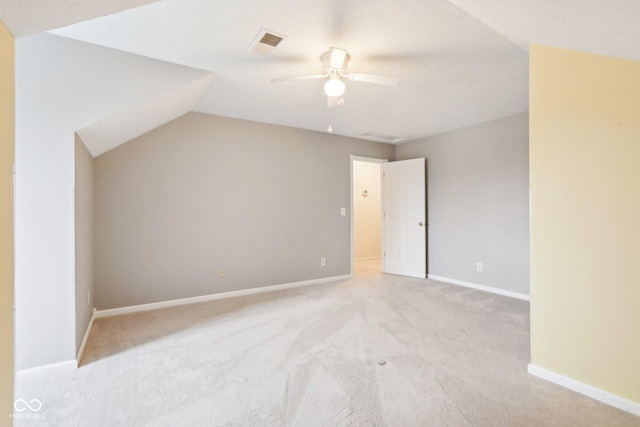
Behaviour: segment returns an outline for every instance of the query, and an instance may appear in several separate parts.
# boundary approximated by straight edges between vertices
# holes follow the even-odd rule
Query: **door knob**
[[[419,222],[418,226],[419,225],[421,227],[424,225],[423,222]]]

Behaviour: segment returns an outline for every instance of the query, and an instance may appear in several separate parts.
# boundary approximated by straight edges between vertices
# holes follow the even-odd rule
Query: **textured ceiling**
[[[87,3],[83,5],[88,15],[102,17],[53,31],[55,34],[212,73],[209,85],[181,86],[199,89],[190,93],[196,111],[321,131],[331,122],[335,133],[354,137],[369,132],[414,139],[526,111],[528,107],[528,43],[537,43],[638,60],[640,56],[636,43],[640,36],[640,3],[635,0],[556,0],[523,0],[516,2],[504,0],[314,0],[301,0],[213,2],[209,0],[165,0],[106,16],[102,9],[108,2],[98,2],[94,11]],[[321,81],[311,80],[273,84],[271,78],[321,72],[320,55],[331,46],[342,47],[350,53],[349,71],[395,75],[401,78],[400,86],[388,87],[348,81],[344,106],[328,110]],[[159,121],[153,111],[161,111],[180,91],[167,90],[167,97],[155,97],[143,106],[133,104],[113,117],[105,117],[85,129],[85,139],[100,139],[100,152],[121,143],[123,138],[171,118],[169,114]],[[260,57],[245,50],[262,27],[287,36],[272,57]],[[55,26],[56,19],[46,20],[50,2],[36,2],[31,14],[43,29]],[[122,117],[136,116],[136,126],[110,134],[107,127],[122,126]],[[113,11],[148,2],[120,0],[112,3]],[[67,23],[78,18],[70,15]],[[97,86],[107,84],[96,79]]]
[[[159,0],[94,0],[90,1],[72,0],[1,0],[0,5],[0,18],[15,38],[34,34],[106,15],[150,3]]]
[[[639,61],[640,57],[639,43],[640,39],[640,1],[635,0],[489,0],[450,0],[450,2],[523,48],[528,49],[528,44],[542,44]]]
[[[206,75],[189,83],[171,90],[151,99],[107,117],[77,131],[78,136],[82,139],[91,154],[95,157],[175,119],[191,111],[210,83],[211,75]]]
[[[201,112],[322,131],[326,129],[330,120],[335,133],[355,137],[371,132],[413,139],[525,111],[528,104],[528,64],[526,52],[450,3],[440,0],[358,1],[316,1],[282,0],[275,2],[238,1],[221,3],[204,0],[166,0],[146,6],[55,31],[56,34],[213,72],[211,86],[194,109]],[[396,75],[402,80],[397,88],[348,81],[344,106],[328,111],[321,81],[302,81],[273,84],[270,79],[283,76],[316,73],[322,68],[318,57],[332,45],[348,50],[351,56],[350,71]],[[245,51],[262,26],[287,36],[272,57],[260,57]]]
[[[76,131],[91,153],[95,156],[143,133],[174,119],[190,110],[207,86],[211,73],[91,44],[44,33],[19,39],[16,43],[16,70],[17,118],[20,138],[38,138],[51,133],[62,131],[71,135]]]

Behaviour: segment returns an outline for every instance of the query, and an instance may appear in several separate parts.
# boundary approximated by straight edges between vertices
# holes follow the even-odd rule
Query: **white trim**
[[[39,377],[43,375],[50,374],[54,374],[62,372],[68,372],[77,369],[77,361],[74,359],[66,361],[44,365],[32,368],[25,369],[17,371],[16,374],[20,380],[26,380],[33,377]]]
[[[77,366],[80,366],[80,364],[88,339],[89,338],[96,315],[97,309],[93,308],[92,316],[88,325],[76,358],[77,364]]]
[[[527,369],[528,373],[579,393],[609,405],[630,413],[640,416],[640,403],[632,401],[606,391],[583,383],[573,379],[535,365],[530,363]]]
[[[101,310],[97,310],[95,314],[95,318],[100,318],[145,311],[177,306],[229,298],[270,292],[294,288],[321,284],[350,279],[352,275],[337,276],[304,281],[261,287],[206,295],[172,300],[118,308]]]
[[[427,277],[429,279],[467,287],[501,295],[519,299],[523,300],[530,301],[530,296],[526,294],[519,293],[498,288],[486,286],[458,280],[429,274]]]
[[[375,260],[379,260],[382,258],[379,256],[374,256],[372,257],[355,258],[354,261],[354,262],[363,261]]]
[[[376,158],[360,156],[351,154],[350,157],[352,161],[356,161],[374,163],[386,163],[390,160],[386,159]]]

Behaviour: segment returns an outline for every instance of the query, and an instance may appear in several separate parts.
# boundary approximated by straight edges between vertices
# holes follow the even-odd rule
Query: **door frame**
[[[383,164],[389,162],[389,159],[374,158],[355,155],[351,154],[350,157],[350,233],[350,274],[353,278],[354,272],[354,214],[353,209],[354,205],[353,201],[354,197],[353,187],[354,183],[354,169],[353,167],[354,161]],[[382,220],[381,225],[381,246],[380,250],[381,256],[381,261],[384,262],[384,223]],[[381,198],[380,209],[382,214],[384,203],[382,191],[381,192]],[[380,169],[381,191],[382,189],[382,166]]]

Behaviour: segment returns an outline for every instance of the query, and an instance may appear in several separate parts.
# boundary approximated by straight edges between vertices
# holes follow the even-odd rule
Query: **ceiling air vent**
[[[254,39],[246,51],[252,52],[261,56],[268,56],[272,55],[275,50],[286,37],[269,30],[262,28]]]
[[[367,132],[360,135],[361,137],[365,139],[377,141],[377,142],[390,143],[394,144],[403,142],[407,140],[407,138],[388,135],[372,132]]]

